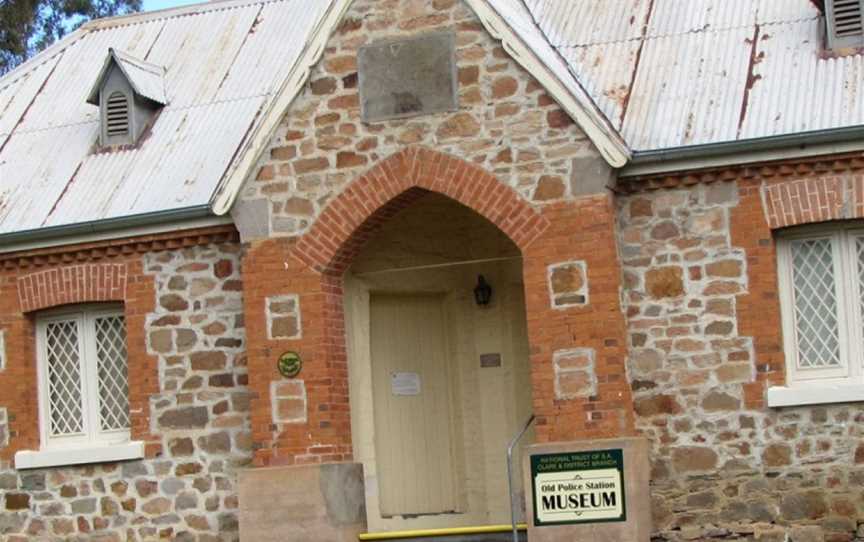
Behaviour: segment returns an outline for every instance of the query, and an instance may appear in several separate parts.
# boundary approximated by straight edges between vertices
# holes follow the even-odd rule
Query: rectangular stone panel
[[[306,423],[308,413],[305,383],[301,380],[272,381],[270,388],[272,408],[272,418],[275,423],[288,424],[299,424]]]
[[[371,122],[451,111],[458,108],[454,35],[450,33],[435,33],[407,39],[399,39],[376,42],[361,48],[358,55],[359,84],[362,121]]]
[[[269,339],[287,339],[294,340],[302,338],[302,329],[299,297],[296,293],[266,298],[266,308],[267,330]]]
[[[365,531],[365,489],[362,465],[354,462],[318,465],[249,469],[239,472],[239,524],[241,541],[258,542],[276,541],[283,542],[306,542],[315,541],[356,542],[359,534]]]
[[[552,307],[558,309],[583,306],[588,305],[588,289],[586,263],[582,261],[568,261],[549,266],[547,270],[550,299]]]
[[[595,350],[586,348],[577,348],[566,350],[556,351],[553,355],[553,360],[555,379],[555,391],[556,399],[574,399],[580,397],[589,397],[597,394],[597,383],[595,367]]]

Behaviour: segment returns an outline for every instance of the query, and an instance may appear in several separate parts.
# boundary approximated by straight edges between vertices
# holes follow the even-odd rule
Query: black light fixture
[[[492,295],[492,288],[486,281],[483,275],[478,275],[478,281],[473,291],[476,303],[479,307],[487,306],[490,302]]]

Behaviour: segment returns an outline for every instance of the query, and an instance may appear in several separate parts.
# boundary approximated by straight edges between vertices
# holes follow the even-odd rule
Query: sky
[[[169,8],[201,2],[203,0],[143,0],[143,11],[150,11]]]

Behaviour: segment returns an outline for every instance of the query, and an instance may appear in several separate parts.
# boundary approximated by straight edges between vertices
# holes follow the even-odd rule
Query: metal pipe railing
[[[517,523],[517,508],[518,504],[514,492],[513,472],[512,457],[514,448],[527,431],[535,419],[535,416],[532,414],[525,424],[521,431],[510,441],[507,451],[507,463],[508,479],[510,496],[511,514],[512,536],[513,542],[519,542]]]

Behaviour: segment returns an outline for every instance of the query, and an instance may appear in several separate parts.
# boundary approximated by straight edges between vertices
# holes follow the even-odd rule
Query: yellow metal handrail
[[[358,538],[361,541],[394,540],[408,538],[418,538],[440,536],[501,533],[512,531],[512,525],[491,525],[489,526],[463,527],[398,531],[393,532],[371,533],[360,534]],[[518,524],[518,529],[523,531],[527,529],[527,524]]]

